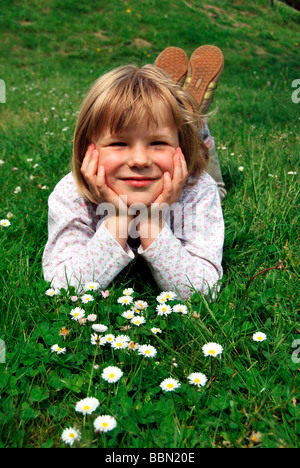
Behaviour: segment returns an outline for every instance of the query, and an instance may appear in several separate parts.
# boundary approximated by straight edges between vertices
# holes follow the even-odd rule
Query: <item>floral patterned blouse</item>
[[[223,274],[221,263],[222,259],[224,236],[224,224],[217,184],[205,171],[192,186],[186,185],[177,203],[165,210],[163,215],[164,225],[158,236],[146,250],[141,245],[136,246],[128,240],[124,250],[106,228],[104,221],[105,217],[97,215],[97,206],[83,198],[78,192],[72,173],[68,174],[58,183],[49,197],[48,228],[48,240],[43,253],[43,271],[45,280],[51,282],[51,287],[59,289],[74,285],[78,292],[82,289],[85,283],[98,282],[101,289],[106,289],[117,275],[138,255],[142,256],[147,263],[159,289],[176,291],[185,300],[194,292],[193,288],[204,293],[215,290],[216,284]]]

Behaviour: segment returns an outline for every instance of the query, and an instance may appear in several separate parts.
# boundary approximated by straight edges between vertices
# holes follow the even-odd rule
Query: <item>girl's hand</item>
[[[100,158],[99,152],[94,144],[91,144],[88,148],[86,153],[81,167],[81,171],[84,177],[88,184],[91,191],[98,201],[104,203],[108,203],[112,205],[117,211],[115,212],[119,213],[120,208],[124,208],[127,213],[127,206],[122,201],[118,194],[114,191],[106,184],[105,175],[105,171],[104,167],[100,163]]]
[[[148,248],[157,237],[163,228],[162,212],[166,207],[165,205],[171,205],[179,199],[188,176],[188,172],[186,162],[183,154],[180,148],[177,148],[173,158],[173,179],[168,172],[164,174],[164,183],[162,192],[148,208],[146,216],[142,216],[137,228],[142,245],[144,249]]]
[[[120,196],[109,187],[107,186],[105,178],[105,169],[100,163],[99,152],[93,144],[90,144],[87,151],[81,167],[81,171],[88,184],[91,191],[100,204],[104,203],[106,204],[105,209],[108,213],[105,223],[106,228],[120,245],[124,250],[129,234],[129,226],[134,216],[129,216],[126,203],[123,202]]]
[[[173,164],[174,168],[173,173],[173,179],[168,172],[164,173],[164,181],[163,190],[161,194],[155,199],[153,203],[158,204],[167,203],[169,206],[176,202],[179,198],[182,192],[184,186],[188,177],[188,172],[186,163],[185,158],[180,148],[178,147],[175,152],[173,159]]]

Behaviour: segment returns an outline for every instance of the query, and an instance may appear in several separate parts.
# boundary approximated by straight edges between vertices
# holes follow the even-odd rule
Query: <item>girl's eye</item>
[[[163,141],[155,141],[151,143],[153,146],[158,146],[165,145],[163,146],[167,145],[167,143]]]
[[[118,146],[118,147],[122,146],[122,147],[126,146],[126,143],[122,142],[114,142],[112,143],[111,143],[108,145],[114,147]]]

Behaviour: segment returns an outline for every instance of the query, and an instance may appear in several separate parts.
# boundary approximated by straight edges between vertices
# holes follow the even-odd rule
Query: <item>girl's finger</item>
[[[93,151],[95,148],[95,147],[92,143],[88,148],[85,154],[85,156],[82,163],[81,168],[81,172],[85,173],[84,172],[86,171],[90,161]]]
[[[104,189],[105,189],[106,185],[105,174],[105,170],[103,166],[102,165],[98,165],[98,169],[96,179],[96,183],[99,190]]]
[[[188,177],[188,170],[186,161],[185,157],[182,152],[180,148],[180,154],[182,169],[185,182],[186,181]]]
[[[173,185],[171,176],[169,172],[165,172],[164,174],[163,181],[163,189],[162,194],[164,194],[166,198],[169,198],[173,193]]]
[[[174,163],[173,180],[176,185],[181,184],[184,180],[185,173],[181,154],[182,154],[180,148],[177,148],[175,153],[174,156]]]

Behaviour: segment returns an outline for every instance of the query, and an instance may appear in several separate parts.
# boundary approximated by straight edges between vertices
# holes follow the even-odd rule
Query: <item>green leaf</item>
[[[47,389],[39,388],[41,387],[36,387],[32,389],[29,400],[33,402],[40,402],[49,398],[49,392]]]

